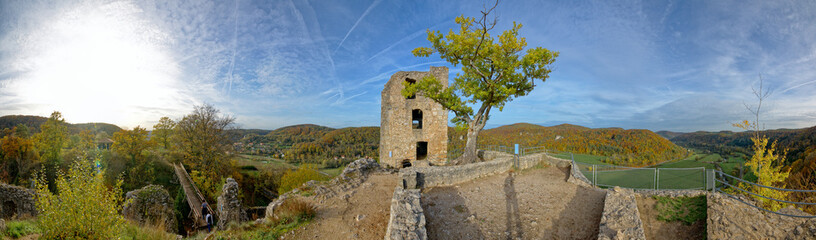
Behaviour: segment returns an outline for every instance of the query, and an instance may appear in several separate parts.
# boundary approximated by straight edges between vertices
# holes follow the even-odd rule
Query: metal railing
[[[715,170],[716,174],[714,181],[718,184],[750,195],[755,197],[762,198],[773,201],[796,205],[816,205],[814,202],[800,202],[783,200],[758,194],[742,188],[733,184],[729,180],[733,180],[756,187],[778,191],[787,192],[812,193],[816,193],[816,190],[806,190],[788,189],[780,188],[753,183],[731,175],[725,173],[721,171]],[[784,213],[777,211],[770,210],[744,200],[732,194],[725,192],[719,187],[715,187],[712,191],[720,193],[751,207],[767,212],[789,217],[806,218],[816,218],[816,216],[810,215],[796,215]]]

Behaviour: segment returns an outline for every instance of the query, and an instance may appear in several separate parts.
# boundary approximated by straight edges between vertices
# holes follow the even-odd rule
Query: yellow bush
[[[83,160],[76,162],[69,170],[67,174],[59,173],[55,182],[57,194],[51,193],[46,182],[41,178],[35,181],[38,195],[37,208],[39,212],[38,223],[42,233],[41,239],[112,239],[119,235],[125,225],[125,219],[118,213],[122,202],[121,179],[110,189],[104,185],[103,174],[95,171],[91,166],[91,161]]]
[[[280,185],[278,189],[279,194],[283,194],[292,190],[311,180],[316,180],[320,181],[326,179],[326,177],[320,174],[317,169],[316,165],[310,164],[304,164],[299,168],[295,171],[289,170],[282,176]]]

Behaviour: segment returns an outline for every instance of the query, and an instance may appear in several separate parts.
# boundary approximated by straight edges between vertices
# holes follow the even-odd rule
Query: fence
[[[746,193],[751,196],[755,197],[759,200],[780,202],[782,203],[791,204],[797,207],[813,205],[816,205],[814,202],[802,202],[782,200],[762,195],[743,188],[743,187],[748,186],[755,188],[766,189],[790,193],[810,193],[816,195],[816,190],[803,190],[787,189],[772,187],[750,182],[730,175],[720,171],[715,171],[716,173],[714,180],[717,184],[717,186],[721,186],[732,189],[736,192]],[[803,218],[816,218],[816,216],[810,215],[797,215],[770,210],[744,200],[732,194],[722,190],[724,188],[717,187],[712,190],[718,192],[727,196],[744,204],[758,209],[764,211],[785,216]],[[736,182],[743,183],[741,186],[737,186]]]

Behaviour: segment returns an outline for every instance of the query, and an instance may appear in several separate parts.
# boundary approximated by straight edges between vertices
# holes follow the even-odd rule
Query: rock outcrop
[[[604,208],[599,228],[598,240],[621,239],[646,239],[643,224],[640,218],[637,206],[637,202],[633,191],[629,189],[623,189],[618,186],[613,189],[608,191],[605,199]]]
[[[238,183],[232,178],[227,178],[222,190],[222,195],[217,198],[218,209],[214,211],[218,211],[218,227],[224,230],[229,222],[239,222],[246,221],[247,217],[239,198],[240,189]]]
[[[8,184],[0,183],[0,218],[9,219],[16,217],[21,218],[19,217],[37,216],[35,197],[37,193],[33,190]]]
[[[394,192],[392,199],[390,211],[390,218],[384,240],[423,240],[427,239],[426,222],[424,215],[423,209],[420,202],[420,189],[405,189],[401,186],[397,186]]]
[[[789,217],[763,211],[746,205],[732,198],[721,193],[709,193],[707,199],[708,203],[707,218],[707,227],[708,239],[816,239],[816,219],[810,219]],[[808,216],[810,215],[792,207],[788,207],[778,211],[787,214],[803,216]],[[736,196],[741,200],[756,205],[757,203],[752,199],[741,196]]]
[[[174,232],[177,228],[177,221],[175,216],[173,199],[171,199],[168,191],[158,185],[149,185],[140,189],[134,190],[126,193],[126,202],[129,200],[127,204],[123,206],[122,213],[126,218],[140,224],[146,224],[154,226],[162,226],[167,232]]]

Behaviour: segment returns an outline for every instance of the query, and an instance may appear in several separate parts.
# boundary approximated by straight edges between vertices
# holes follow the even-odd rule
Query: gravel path
[[[421,200],[425,214],[429,239],[596,239],[598,232],[598,227],[603,209],[605,191],[582,187],[566,182],[567,170],[552,167],[540,169],[532,169],[514,173],[510,172],[483,178],[470,182],[450,187],[438,187],[424,190]]]

